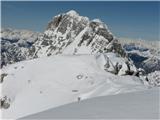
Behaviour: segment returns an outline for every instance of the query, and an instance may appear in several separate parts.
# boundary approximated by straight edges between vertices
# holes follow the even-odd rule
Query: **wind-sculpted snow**
[[[102,58],[99,58],[103,55],[74,55],[76,56],[68,55],[56,55],[58,56],[53,56],[41,58],[36,59],[17,63],[3,68],[2,72],[8,74],[4,78],[1,86],[2,88],[2,96],[0,97],[7,96],[10,100],[10,107],[7,109],[2,109],[4,118],[13,118],[13,119],[21,117],[42,111],[65,104],[76,101],[99,96],[110,95],[146,89],[141,79],[135,76],[118,76],[105,71],[103,67],[102,69],[103,62],[101,62]],[[107,55],[111,57],[111,54]]]

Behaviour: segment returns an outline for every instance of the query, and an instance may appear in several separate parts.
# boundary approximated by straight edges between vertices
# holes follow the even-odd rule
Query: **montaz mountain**
[[[2,38],[1,36],[2,44],[2,62],[1,66],[12,63],[28,59],[38,58],[40,57],[61,54],[68,54],[72,55],[81,54],[85,54],[106,53],[111,52],[115,53],[117,58],[122,58],[123,62],[119,62],[112,63],[113,60],[106,55],[105,59],[108,59],[106,63],[106,70],[111,66],[114,70],[108,70],[113,73],[118,74],[121,68],[125,66],[124,70],[119,74],[137,74],[137,70],[132,62],[128,57],[121,45],[116,38],[110,31],[104,23],[97,19],[91,20],[90,22],[89,18],[81,16],[75,11],[71,10],[72,11],[55,16],[48,24],[47,28],[43,34],[37,33],[32,33],[29,31],[24,32],[14,30],[6,29],[2,30]]]

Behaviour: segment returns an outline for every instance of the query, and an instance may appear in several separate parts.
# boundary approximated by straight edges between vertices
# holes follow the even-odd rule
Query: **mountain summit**
[[[97,19],[93,20],[89,20],[89,18],[81,16],[76,12],[72,10],[68,12],[60,14],[54,17],[48,24],[47,28],[44,33],[35,44],[35,48],[36,52],[35,56],[39,57],[42,56],[48,56],[61,53],[64,54],[91,54],[98,53],[115,52],[124,57],[125,53],[121,46],[113,35],[104,23]]]

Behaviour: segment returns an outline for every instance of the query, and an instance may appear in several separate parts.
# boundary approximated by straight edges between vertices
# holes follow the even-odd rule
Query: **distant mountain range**
[[[21,61],[28,59],[29,59],[30,53],[30,49],[38,38],[38,35],[39,37],[40,33],[38,33],[26,30],[19,30],[8,28],[6,29],[2,29],[1,34],[1,67],[3,67],[5,65],[10,64]]]
[[[149,41],[139,40],[135,40],[124,38],[120,38],[119,42],[120,42],[128,55],[129,58],[132,59],[132,60],[137,68],[141,68],[144,69],[147,74],[155,71],[159,71],[160,69],[160,41]]]

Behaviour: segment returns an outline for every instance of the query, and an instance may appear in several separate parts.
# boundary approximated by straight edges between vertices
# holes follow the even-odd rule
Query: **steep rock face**
[[[125,53],[121,46],[112,34],[104,23],[97,19],[90,21],[87,17],[79,16],[79,14],[72,10],[68,12],[54,17],[52,21],[48,24],[47,29],[44,33],[34,45],[36,50],[35,56],[37,57],[44,56],[48,56],[56,54],[89,54],[100,53],[111,52],[115,52],[124,57]]]
[[[39,33],[31,32],[33,31],[23,30],[8,29],[10,28],[6,29],[2,29],[1,32],[1,67],[5,65],[14,63],[20,61],[25,60],[29,58],[29,50],[35,41],[37,40]]]

